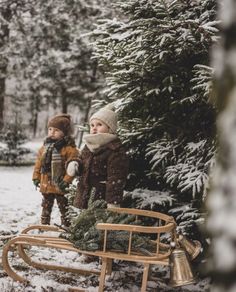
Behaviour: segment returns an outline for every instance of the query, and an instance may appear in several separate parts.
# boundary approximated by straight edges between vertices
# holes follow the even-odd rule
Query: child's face
[[[92,121],[90,123],[90,134],[107,133],[109,132],[109,127],[104,123],[100,120],[98,119],[92,119]]]
[[[52,138],[54,140],[58,140],[64,137],[64,133],[59,129],[54,127],[49,127],[48,130],[48,137]]]

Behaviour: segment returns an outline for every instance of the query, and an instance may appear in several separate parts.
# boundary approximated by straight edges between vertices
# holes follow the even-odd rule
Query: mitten
[[[78,174],[79,167],[79,163],[76,161],[73,161],[69,162],[69,163],[66,170],[67,175],[74,177],[74,176]]]
[[[108,203],[107,206],[107,208],[119,208],[120,206],[120,204],[112,204]]]
[[[63,192],[66,192],[69,186],[69,183],[68,183],[63,180],[59,182],[58,185],[59,189]]]
[[[38,179],[33,179],[33,184],[34,184],[36,188],[40,186],[40,180]]]

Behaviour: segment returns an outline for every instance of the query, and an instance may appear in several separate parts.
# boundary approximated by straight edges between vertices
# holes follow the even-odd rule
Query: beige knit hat
[[[115,133],[117,129],[117,122],[118,118],[117,113],[113,111],[114,107],[112,104],[109,104],[107,105],[96,112],[90,117],[90,122],[94,119],[98,119],[105,123],[111,130],[113,134],[114,133]]]
[[[72,130],[71,123],[71,116],[67,114],[58,114],[50,119],[48,123],[48,128],[50,127],[54,127],[62,131],[64,134],[66,136],[70,134]]]

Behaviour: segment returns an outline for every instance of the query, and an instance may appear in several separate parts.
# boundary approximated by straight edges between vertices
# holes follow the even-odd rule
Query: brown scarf
[[[56,185],[64,174],[65,170],[62,164],[62,161],[60,153],[61,148],[65,146],[67,144],[65,139],[64,138],[57,141],[47,138],[44,143],[45,149],[42,156],[42,165],[41,172],[44,173],[50,174],[51,177],[54,184]]]

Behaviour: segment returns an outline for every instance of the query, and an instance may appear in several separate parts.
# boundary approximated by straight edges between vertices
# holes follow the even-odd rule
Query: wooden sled
[[[65,239],[58,237],[63,230],[55,226],[45,225],[32,225],[22,231],[21,234],[9,240],[4,246],[2,256],[2,262],[3,268],[12,279],[26,284],[28,280],[17,273],[13,270],[9,263],[8,256],[9,252],[13,249],[17,250],[20,257],[29,265],[36,268],[48,270],[57,270],[85,275],[94,274],[99,275],[99,292],[103,291],[105,283],[105,275],[111,274],[112,260],[116,259],[124,261],[137,262],[142,263],[144,267],[143,274],[141,292],[146,291],[147,282],[150,264],[157,265],[169,265],[169,258],[171,251],[170,244],[163,243],[161,235],[170,234],[172,240],[176,240],[176,224],[173,218],[161,213],[152,211],[121,208],[111,208],[108,210],[115,212],[136,215],[136,219],[144,216],[154,218],[157,226],[153,227],[136,225],[101,223],[97,224],[96,228],[103,231],[104,239],[103,250],[98,250],[93,252],[78,249],[74,247],[72,243]],[[100,257],[102,262],[101,271],[80,269],[43,263],[32,260],[27,253],[27,248],[36,246],[64,250],[68,250],[76,253]],[[133,250],[132,245],[133,235],[136,233],[143,234],[152,234],[156,237],[154,241],[156,247],[155,252],[149,252],[145,254]],[[107,237],[109,232],[114,230],[119,231],[127,231],[129,236],[127,252],[107,249]],[[41,231],[40,235],[31,233],[36,230]],[[58,233],[55,235],[47,234],[52,231]],[[76,291],[73,287],[70,291]]]

